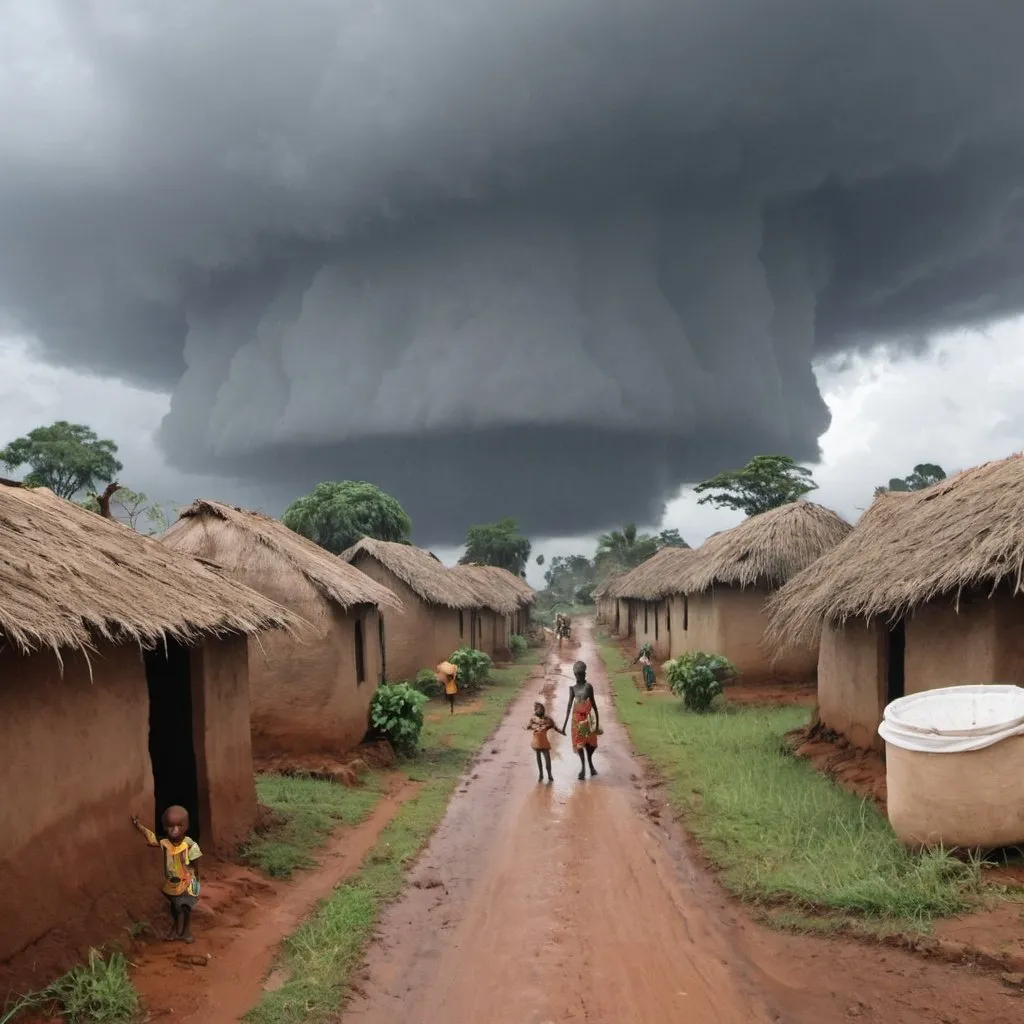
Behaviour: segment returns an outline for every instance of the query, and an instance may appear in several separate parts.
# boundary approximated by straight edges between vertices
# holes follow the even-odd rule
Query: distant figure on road
[[[437,666],[435,671],[438,681],[443,687],[445,696],[450,705],[450,715],[454,714],[455,699],[458,691],[458,686],[457,682],[458,670],[457,666],[445,660]]]
[[[586,664],[578,660],[573,666],[575,681],[570,687],[569,700],[562,732],[572,714],[572,731],[571,735],[573,750],[580,756],[581,768],[578,778],[584,781],[588,764],[591,777],[597,774],[593,764],[593,754],[597,746],[597,738],[601,733],[598,710],[594,690],[586,678]]]
[[[564,735],[564,730],[560,730],[548,714],[543,702],[535,702],[533,716],[525,728],[531,731],[532,735],[531,745],[536,755],[538,771],[538,782],[544,782],[544,771],[546,766],[547,780],[553,783],[553,778],[551,765],[550,744],[548,733],[552,729]]]

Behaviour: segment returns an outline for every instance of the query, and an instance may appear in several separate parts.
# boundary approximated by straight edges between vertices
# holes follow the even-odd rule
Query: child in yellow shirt
[[[167,838],[158,840],[154,832],[142,825],[137,815],[132,817],[132,824],[145,838],[149,846],[162,849],[164,857],[164,883],[162,891],[168,902],[172,918],[171,928],[165,937],[167,941],[179,940],[188,943],[194,942],[190,927],[191,912],[196,905],[199,893],[199,872],[198,861],[202,855],[199,845],[186,834],[189,826],[188,812],[182,807],[176,805],[165,809],[161,820]]]

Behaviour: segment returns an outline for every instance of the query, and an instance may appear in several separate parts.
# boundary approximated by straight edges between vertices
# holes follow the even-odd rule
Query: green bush
[[[703,652],[687,652],[664,664],[665,676],[673,693],[682,698],[686,709],[696,712],[707,712],[716,698],[722,693],[722,683],[736,675],[736,669],[727,659],[718,655],[710,655]]]
[[[436,671],[428,668],[423,668],[418,673],[415,680],[411,685],[419,692],[423,694],[428,698],[435,698],[441,696],[443,691],[442,687],[437,678]]]
[[[461,689],[472,689],[478,687],[489,678],[492,667],[491,658],[484,652],[469,647],[461,647],[450,656],[449,661],[458,667],[458,682]]]
[[[512,634],[509,640],[509,648],[511,653],[514,658],[520,657],[527,652],[529,645],[527,639],[523,636],[519,634]]]
[[[428,698],[408,683],[396,683],[380,685],[374,695],[370,709],[370,719],[372,726],[388,740],[397,753],[408,755],[414,754],[418,746],[420,734],[423,724],[423,710]]]

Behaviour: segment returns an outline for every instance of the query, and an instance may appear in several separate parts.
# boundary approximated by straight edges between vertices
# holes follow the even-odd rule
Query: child
[[[438,665],[435,671],[439,683],[443,686],[445,696],[450,705],[450,715],[454,714],[455,697],[458,691],[458,685],[457,681],[458,667],[446,660]]]
[[[159,841],[154,833],[143,825],[137,816],[132,817],[132,824],[146,839],[149,846],[162,848],[164,859],[164,879],[163,892],[168,901],[172,917],[171,927],[166,936],[166,941],[179,940],[189,944],[193,942],[190,926],[191,913],[196,905],[199,892],[199,868],[197,862],[202,855],[199,846],[186,834],[189,826],[188,812],[182,807],[175,805],[166,809],[162,816],[162,824],[168,838]]]
[[[534,714],[525,728],[532,732],[532,738],[531,745],[536,755],[538,771],[538,782],[544,782],[544,769],[546,768],[548,782],[553,782],[550,751],[550,741],[548,737],[548,731],[552,729],[564,735],[564,731],[559,729],[547,713],[545,706],[542,702],[535,702],[534,707]]]
[[[652,690],[656,682],[656,676],[649,657],[646,652],[641,652],[638,658],[641,668],[646,690]]]

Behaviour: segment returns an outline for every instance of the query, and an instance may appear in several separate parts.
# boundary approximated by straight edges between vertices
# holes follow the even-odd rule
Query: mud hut
[[[697,650],[724,655],[735,664],[743,681],[753,682],[770,677],[785,682],[806,682],[813,679],[817,668],[817,646],[814,642],[791,645],[781,654],[765,634],[769,624],[767,602],[776,590],[843,540],[853,528],[835,512],[803,499],[748,518],[737,526],[710,537],[683,568],[673,583],[671,655]]]
[[[300,625],[286,610],[198,562],[46,491],[4,482],[0,484],[0,774],[2,778],[0,869],[8,895],[0,921],[0,992],[45,982],[92,946],[121,935],[127,922],[157,910],[159,865],[127,823],[133,812],[152,824],[164,808],[177,802],[190,810],[191,832],[207,852],[231,850],[247,836],[257,816],[249,725],[247,637],[265,629]]]
[[[655,662],[666,660],[671,654],[673,622],[671,596],[684,569],[696,555],[690,548],[667,547],[660,550],[640,565],[616,579],[610,589],[616,600],[626,605],[625,621],[631,624],[637,648],[649,643],[653,649]],[[619,622],[624,618],[619,612]]]
[[[473,626],[471,630],[472,646],[486,653],[496,660],[507,660],[510,656],[509,638],[511,634],[511,621],[520,608],[519,593],[491,571],[493,567],[474,565],[458,565],[448,570],[473,590],[478,599],[478,607],[472,612]]]
[[[364,538],[339,557],[394,593],[401,602],[401,610],[384,609],[386,645],[386,679],[413,679],[421,668],[434,666],[462,645],[472,645],[476,633],[481,641],[483,630],[478,614],[483,606],[477,592],[467,580],[450,571],[432,553],[413,546]]]
[[[286,755],[337,754],[353,749],[367,733],[369,703],[385,672],[386,637],[380,607],[401,608],[393,593],[273,518],[208,500],[196,500],[160,538],[164,544],[180,552],[212,560],[234,578],[299,615],[307,623],[293,634],[279,633],[249,643],[249,670],[253,753],[258,760]]]
[[[807,646],[819,636],[818,697],[820,720],[859,747],[883,747],[876,731],[886,704],[904,694],[966,683],[1024,683],[1024,528],[1024,456],[1015,456],[969,469],[921,492],[885,494],[875,499],[846,540],[792,580],[771,603],[771,631],[779,644]]]
[[[509,639],[512,633],[521,633],[528,628],[536,593],[525,581],[503,568],[485,565],[459,565],[448,571],[462,575],[476,591],[483,607],[478,613],[480,624],[475,646],[496,658],[504,659],[509,657]]]
[[[594,589],[593,593],[596,609],[596,622],[615,628],[615,618],[616,600],[610,593],[610,588],[615,578],[611,578],[602,581]]]

